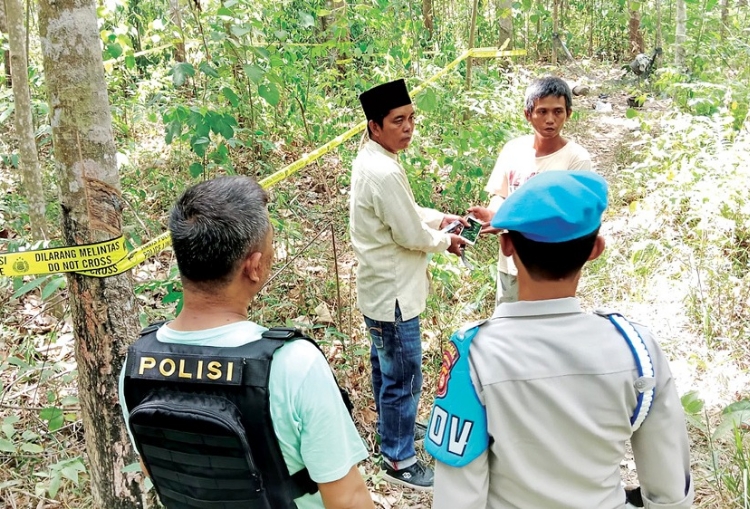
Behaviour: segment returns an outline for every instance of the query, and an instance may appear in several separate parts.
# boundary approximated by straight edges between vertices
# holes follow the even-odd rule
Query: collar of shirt
[[[491,318],[527,317],[534,316],[581,313],[582,311],[579,299],[574,297],[535,301],[521,301],[509,303],[501,303],[496,309]]]
[[[395,161],[398,161],[398,156],[382,147],[383,146],[372,140],[367,141],[367,148],[381,154],[385,155],[389,157]]]
[[[168,323],[157,331],[157,338],[160,342],[196,346],[227,347],[236,347],[261,338],[263,333],[268,329],[258,324],[248,320],[231,323],[226,325],[207,329],[191,331],[180,331],[170,328]]]

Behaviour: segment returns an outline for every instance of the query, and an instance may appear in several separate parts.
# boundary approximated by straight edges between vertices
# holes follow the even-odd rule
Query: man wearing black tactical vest
[[[247,320],[247,309],[268,278],[273,258],[272,233],[265,192],[251,177],[219,177],[193,186],[181,196],[170,214],[169,228],[184,290],[183,310],[171,323],[150,325],[129,350],[120,385],[120,403],[134,446],[140,455],[143,469],[151,478],[161,501],[169,509],[374,509],[371,498],[356,465],[368,455],[326,360],[317,347],[292,329],[268,329]]]

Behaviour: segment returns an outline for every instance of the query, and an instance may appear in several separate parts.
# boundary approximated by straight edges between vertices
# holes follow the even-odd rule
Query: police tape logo
[[[13,267],[14,271],[15,271],[22,274],[28,272],[28,271],[30,267],[29,263],[23,258],[19,258],[14,262]]]
[[[453,342],[448,342],[448,344],[443,352],[442,361],[439,377],[436,397],[439,398],[445,397],[451,375],[451,370],[458,360],[460,356],[456,346]]]

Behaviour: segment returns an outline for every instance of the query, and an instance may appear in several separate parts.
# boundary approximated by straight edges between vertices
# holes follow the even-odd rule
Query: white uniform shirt
[[[471,374],[474,386],[487,411],[488,431],[492,439],[488,449],[468,465],[457,469],[437,461],[433,509],[621,509],[626,507],[619,466],[625,454],[627,439],[631,439],[646,508],[688,509],[694,497],[690,476],[689,445],[682,407],[665,357],[651,333],[644,326],[634,325],[647,345],[656,373],[655,398],[644,424],[633,434],[630,424],[638,394],[634,386],[638,373],[627,342],[606,317],[582,313],[578,299],[569,298],[544,301],[507,303],[500,304],[492,318],[480,328],[470,347]]]
[[[492,196],[498,196],[505,199],[520,186],[535,175],[543,171],[554,170],[592,170],[591,157],[585,148],[570,140],[559,150],[546,156],[536,157],[534,146],[534,135],[526,135],[514,139],[506,143],[499,155],[485,189]],[[517,275],[517,269],[511,257],[505,257],[501,251],[498,261],[498,270],[506,274]]]
[[[415,201],[404,170],[399,163],[396,155],[386,150],[374,141],[368,141],[358,154],[353,164],[350,203],[350,235],[353,248],[359,263],[357,273],[357,304],[363,314],[374,320],[395,322],[395,307],[397,300],[404,321],[416,317],[425,309],[429,288],[427,253],[445,251],[450,245],[450,236],[437,230],[444,216],[441,212],[418,206]]]

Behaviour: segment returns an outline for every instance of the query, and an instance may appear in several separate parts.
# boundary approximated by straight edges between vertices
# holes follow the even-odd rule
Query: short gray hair
[[[260,249],[271,227],[267,209],[268,195],[253,178],[242,176],[225,176],[202,182],[187,189],[177,201],[170,214],[169,225],[173,248],[181,276],[192,282],[224,284],[229,282],[239,263],[249,252]]]
[[[553,76],[547,76],[536,80],[530,84],[526,91],[524,112],[529,113],[533,112],[535,102],[540,99],[550,96],[565,98],[566,109],[569,113],[572,109],[572,93],[570,88],[566,82],[560,78]]]

